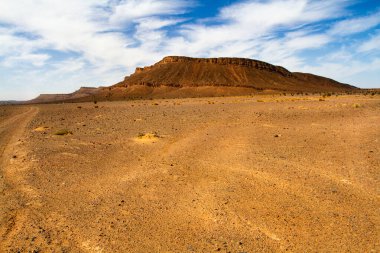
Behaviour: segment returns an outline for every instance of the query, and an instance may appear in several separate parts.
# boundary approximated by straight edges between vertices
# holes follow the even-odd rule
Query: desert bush
[[[147,139],[156,138],[160,138],[160,137],[157,132],[149,133],[142,133],[140,132],[137,137],[137,138],[142,139],[146,138]]]

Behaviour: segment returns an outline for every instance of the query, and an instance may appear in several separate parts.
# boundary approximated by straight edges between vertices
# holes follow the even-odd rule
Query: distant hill
[[[10,105],[19,104],[20,102],[21,101],[9,100],[7,101],[0,101],[0,105]]]
[[[168,56],[152,66],[141,68],[137,68],[133,75],[126,77],[124,81],[116,85],[126,87],[136,85],[144,85],[154,87],[164,86],[175,87],[225,86],[226,87],[241,87],[257,89],[261,90],[265,89],[287,91],[339,91],[355,88],[346,84],[340,83],[331,79],[315,75],[295,72],[293,73],[282,67],[269,64],[265,62],[255,60],[240,58],[195,58],[175,56]]]
[[[127,77],[121,82],[109,87],[97,88],[83,88],[71,94],[49,95],[41,95],[37,98],[28,102],[37,103],[43,103],[64,101],[73,102],[100,100],[120,100],[132,98],[166,97],[164,98],[215,96],[230,95],[243,95],[266,92],[340,92],[351,91],[358,88],[350,85],[341,83],[331,79],[307,73],[291,72],[283,67],[256,60],[241,58],[194,58],[179,56],[168,56],[151,66],[136,69],[135,73]]]
[[[99,92],[101,88],[85,87],[81,87],[80,89],[72,93],[68,94],[42,94],[40,95],[36,98],[26,102],[29,103],[46,103],[59,102],[63,101],[74,100],[89,97]]]

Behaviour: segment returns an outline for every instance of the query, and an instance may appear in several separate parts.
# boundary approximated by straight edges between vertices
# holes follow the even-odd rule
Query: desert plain
[[[344,95],[322,98],[318,96],[290,96],[268,95],[264,96],[138,100],[112,102],[9,106],[0,106],[0,252],[286,252],[380,252],[380,184],[380,96]]]

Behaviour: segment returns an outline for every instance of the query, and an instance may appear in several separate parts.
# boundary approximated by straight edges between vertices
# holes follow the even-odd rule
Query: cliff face
[[[159,62],[155,65],[159,65],[171,63],[183,63],[187,64],[196,63],[201,64],[201,63],[221,65],[230,65],[239,66],[258,69],[258,70],[262,70],[279,73],[281,75],[290,77],[293,74],[286,69],[282,67],[273,65],[268,63],[256,60],[249,59],[243,58],[194,58],[179,56],[169,56],[164,58]],[[151,69],[151,67],[148,67],[147,70]]]
[[[293,73],[282,67],[256,60],[241,58],[194,58],[179,56],[168,56],[151,66],[141,68],[137,68],[135,73],[130,76],[126,77],[124,81],[115,85],[126,87],[136,85],[143,85],[153,87],[165,86],[174,87],[226,86],[229,87],[242,87],[258,89],[265,89],[291,91],[335,91],[355,88],[354,87],[334,81],[334,80],[310,74],[297,73]]]

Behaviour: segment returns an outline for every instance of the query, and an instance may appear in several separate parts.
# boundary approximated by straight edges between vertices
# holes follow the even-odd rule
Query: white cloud
[[[273,35],[279,43],[284,41],[275,35],[277,31],[306,25],[326,19],[336,18],[344,14],[345,1],[330,1],[322,2],[318,1],[296,0],[287,0],[275,1],[271,1],[246,1],[228,6],[222,9],[215,20],[220,21],[222,24],[212,25],[207,23],[185,25],[181,31],[184,38],[183,42],[177,46],[177,51],[182,51],[189,55],[202,56],[212,55],[212,52],[224,52],[228,55],[232,52],[245,54],[246,57],[256,57],[260,55],[254,54],[247,54],[247,52],[257,52],[257,50],[251,50],[253,45],[268,44],[273,44]],[[290,48],[292,52],[303,49],[319,47],[327,43],[330,39],[325,35],[311,35],[303,34],[298,36],[294,36],[293,40],[288,39],[286,43],[280,46]],[[252,46],[244,46],[240,50],[235,47],[247,43]],[[168,47],[172,47],[173,43],[169,40]],[[176,37],[176,41],[181,40]]]
[[[358,60],[351,60],[343,63],[338,61],[326,61],[316,66],[312,66],[308,65],[301,68],[300,67],[300,71],[305,72],[314,73],[339,80],[342,82],[352,83],[352,77],[359,74],[378,73],[380,72],[380,58],[375,58],[370,61],[365,61],[357,59]],[[360,82],[355,85],[368,85],[368,83]],[[380,84],[380,79],[377,80],[376,86]],[[372,80],[372,85],[375,85],[376,80]]]
[[[289,49],[299,50],[306,49],[318,48],[326,44],[331,41],[331,38],[327,36],[322,34],[317,34],[319,35],[310,35],[302,36],[290,39],[285,42],[285,46]]]
[[[37,50],[42,49],[48,46],[47,42],[39,38],[35,38],[31,39],[24,37],[16,35],[18,31],[12,28],[6,29],[0,27],[0,56],[14,56],[18,55],[27,54]]]
[[[135,21],[138,23],[138,29],[143,30],[155,30],[160,29],[165,27],[174,25],[182,22],[186,20],[187,19],[163,19],[155,17],[149,17],[145,18],[141,18]]]
[[[373,51],[375,50],[380,51],[380,32],[378,32],[378,33],[367,41],[363,43],[362,43],[358,49],[359,52],[368,52]]]
[[[126,22],[132,22],[138,19],[148,17],[152,17],[166,15],[176,15],[181,14],[186,12],[186,8],[192,3],[190,1],[178,0],[177,1],[173,0],[124,0],[113,7],[112,14],[109,19],[112,24],[122,24]]]
[[[43,66],[50,57],[49,55],[45,54],[21,54],[23,55],[15,56],[11,56],[7,58],[6,59],[6,60],[2,62],[2,65],[6,67],[17,67],[17,64],[24,62],[28,64],[30,64],[34,66],[39,67]]]
[[[0,52],[5,51],[9,52],[20,51],[20,46],[26,48],[21,52],[31,54],[36,50],[43,48],[67,52],[74,52],[80,54],[91,64],[103,69],[121,67],[132,69],[138,64],[146,63],[153,54],[154,56],[159,48],[152,43],[158,44],[167,40],[165,32],[155,31],[182,21],[184,19],[174,18],[165,18],[165,15],[187,12],[185,8],[189,5],[190,1],[157,0],[143,0],[139,1],[133,0],[123,1],[113,6],[113,12],[106,8],[109,1],[103,0],[91,0],[87,1],[65,0],[64,4],[57,0],[40,0],[36,1],[22,0],[18,1],[8,0],[1,0],[0,5],[0,21],[16,28],[18,32],[25,32],[35,34],[39,39],[34,41],[20,36],[16,36],[8,33],[4,36],[0,32],[0,42],[4,42],[0,48]],[[125,34],[120,31],[119,22],[132,19],[137,26],[134,34]]]
[[[366,31],[380,24],[380,11],[368,16],[358,18],[354,18],[348,19],[335,23],[329,32],[333,35],[341,35],[343,36],[362,32]]]

